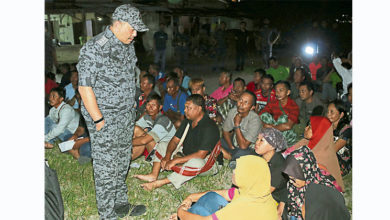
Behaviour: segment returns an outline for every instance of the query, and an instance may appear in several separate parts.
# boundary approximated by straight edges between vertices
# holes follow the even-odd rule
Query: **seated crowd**
[[[351,54],[340,58],[332,54],[330,62],[325,56],[320,59],[315,57],[309,65],[304,64],[301,58],[295,56],[290,68],[280,65],[274,56],[269,59],[269,68],[265,70],[260,68],[254,71],[253,80],[247,84],[244,79],[237,77],[233,80],[233,73],[221,67],[218,88],[208,96],[204,79],[200,78],[190,78],[181,67],[175,66],[172,71],[166,74],[162,72],[157,64],[151,64],[147,71],[141,71],[137,81],[136,103],[137,116],[133,137],[132,160],[142,156],[153,164],[150,173],[132,176],[143,181],[142,188],[150,191],[170,183],[178,189],[186,182],[196,177],[217,174],[226,159],[233,172],[231,189],[208,191],[189,195],[170,219],[259,219],[303,219],[350,219],[350,214],[344,203],[343,193],[345,188],[342,177],[351,172],[352,168],[352,67]],[[80,114],[80,96],[78,92],[78,72],[67,65],[62,65],[61,70],[64,74],[60,85],[56,84],[52,74],[47,74],[45,80],[46,101],[51,107],[45,119],[45,148],[53,148],[54,144],[65,141],[74,141],[73,149],[67,151],[82,164],[91,161],[91,147],[87,129]],[[158,179],[161,171],[171,172],[166,178]]]

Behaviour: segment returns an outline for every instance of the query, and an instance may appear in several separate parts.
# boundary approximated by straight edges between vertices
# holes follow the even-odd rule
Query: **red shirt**
[[[246,87],[247,90],[253,92],[255,92],[256,88],[256,86],[254,82],[255,81],[252,81],[248,83]]]
[[[266,97],[262,95],[261,89],[254,91],[254,95],[255,93],[257,100],[256,98],[256,103],[260,105],[259,106],[258,110],[262,110],[267,104],[268,102],[275,101],[276,99],[276,94],[274,89],[272,89],[269,95],[269,96]]]
[[[309,64],[309,68],[311,73],[312,80],[316,80],[316,78],[317,70],[321,68],[323,66],[320,63],[316,64],[313,62]]]
[[[284,111],[288,116],[288,120],[289,119],[295,123],[298,123],[299,109],[298,105],[297,105],[293,99],[289,98],[288,99],[287,103],[284,107],[283,105],[282,107]],[[280,109],[278,100],[274,100],[276,101],[272,101],[267,104],[264,109],[261,110],[259,114],[260,115],[265,112],[267,112],[271,114],[275,120],[276,121],[283,113]]]
[[[45,84],[45,94],[49,94],[51,90],[52,89],[58,87],[58,84],[52,80],[51,79],[47,79],[46,83]]]

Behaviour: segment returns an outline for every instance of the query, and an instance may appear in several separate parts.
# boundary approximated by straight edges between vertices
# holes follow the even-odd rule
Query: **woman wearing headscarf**
[[[286,165],[283,172],[288,175],[290,179],[287,184],[288,190],[288,203],[287,201],[288,213],[292,220],[315,220],[345,220],[350,219],[350,215],[348,209],[346,208],[344,199],[340,192],[337,191],[335,186],[331,179],[323,174],[317,164],[317,162],[313,153],[308,146],[302,146],[302,147],[292,152],[286,159]]]
[[[337,100],[329,103],[328,106],[327,118],[329,119],[332,124],[334,138],[334,142],[335,152],[337,152],[337,156],[340,166],[342,176],[348,174],[352,169],[352,127],[348,118],[346,108],[343,102]]]
[[[190,220],[205,219],[213,220],[218,219],[223,220],[252,219],[273,220],[277,219],[277,210],[275,200],[272,198],[270,190],[271,176],[267,163],[263,158],[253,155],[241,156],[236,161],[236,167],[233,172],[232,183],[238,187],[227,190],[223,190],[212,192],[208,192],[192,194],[185,199],[180,207],[178,208],[177,215],[181,220],[192,219]],[[210,195],[215,193],[226,199],[226,203],[229,201],[227,205],[220,209],[215,205],[217,202]],[[212,213],[206,216],[193,213],[200,208],[204,213],[207,212]],[[209,202],[202,201],[204,197],[209,197]],[[190,208],[192,202],[197,202],[197,203]],[[210,209],[213,205],[214,210]]]
[[[272,195],[275,200],[278,204],[278,219],[287,219],[287,214],[285,210],[285,204],[287,201],[287,183],[288,179],[282,174],[282,170],[285,165],[285,160],[281,153],[281,152],[287,148],[287,143],[284,138],[282,132],[274,128],[263,128],[259,134],[257,139],[255,143],[255,152],[263,157],[266,161],[270,169],[271,175],[271,189]]]
[[[343,180],[341,174],[339,163],[336,154],[333,139],[333,131],[332,124],[327,118],[320,116],[310,116],[310,123],[305,129],[304,138],[294,145],[286,150],[283,154],[286,156],[294,150],[298,149],[303,146],[307,146],[310,150],[311,149],[315,157],[319,167],[322,173],[330,178],[334,178],[334,184],[337,190],[343,193],[344,189],[344,185]]]

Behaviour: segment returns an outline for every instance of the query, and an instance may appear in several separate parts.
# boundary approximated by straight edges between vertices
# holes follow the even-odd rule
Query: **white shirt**
[[[342,78],[343,88],[343,94],[341,95],[344,95],[348,93],[348,89],[347,88],[350,83],[352,83],[352,68],[350,69],[349,70],[342,66],[342,62],[340,58],[335,58],[337,59],[333,59],[333,61],[332,61],[335,68],[341,77]]]

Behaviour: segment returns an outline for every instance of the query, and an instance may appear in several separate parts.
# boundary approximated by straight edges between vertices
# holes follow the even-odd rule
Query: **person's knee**
[[[145,132],[140,126],[135,125],[134,128],[133,138],[141,136],[146,133]]]

